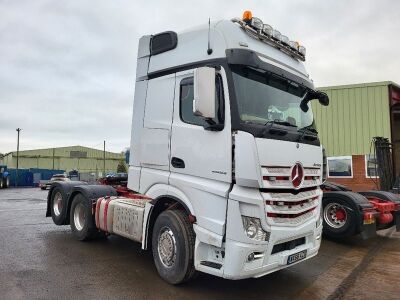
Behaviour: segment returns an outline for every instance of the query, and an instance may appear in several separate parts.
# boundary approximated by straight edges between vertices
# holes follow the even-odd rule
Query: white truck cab
[[[171,31],[141,37],[139,44],[133,114],[128,188],[144,196],[140,203],[129,206],[129,201],[118,199],[98,199],[96,209],[96,227],[104,231],[119,234],[140,242],[145,250],[151,247],[157,269],[163,279],[174,284],[188,280],[198,271],[229,279],[237,279],[262,276],[315,256],[320,246],[322,224],[320,215],[322,192],[320,188],[323,178],[323,159],[322,148],[315,129],[310,100],[317,99],[325,106],[329,101],[326,95],[315,90],[302,62],[305,58],[305,48],[283,36],[276,30],[245,12],[243,19],[219,21],[178,34]],[[79,215],[72,199],[71,223],[74,233],[79,232]],[[112,216],[106,217],[108,207],[114,207]],[[124,225],[127,229],[125,235],[120,233]]]

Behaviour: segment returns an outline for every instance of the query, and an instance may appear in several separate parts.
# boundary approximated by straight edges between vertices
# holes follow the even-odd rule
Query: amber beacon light
[[[242,18],[244,22],[250,22],[252,18],[252,12],[247,10],[245,12],[244,10],[243,17],[244,18]]]

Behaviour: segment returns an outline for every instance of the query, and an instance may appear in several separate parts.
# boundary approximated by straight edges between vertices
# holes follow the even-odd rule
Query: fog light
[[[254,253],[252,253],[248,255],[247,261],[250,262],[254,260]]]
[[[317,235],[316,238],[316,240],[320,240],[321,239],[321,235]]]
[[[264,257],[264,253],[262,252],[253,252],[249,254],[247,258],[247,262],[250,262],[255,260],[262,259]]]
[[[254,240],[261,241],[265,241],[269,239],[269,232],[264,231],[262,228],[260,219],[251,217],[243,216],[242,215],[242,220],[245,233],[249,238]]]

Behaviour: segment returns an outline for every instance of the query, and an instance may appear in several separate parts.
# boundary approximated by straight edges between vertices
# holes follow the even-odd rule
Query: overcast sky
[[[16,150],[16,127],[22,127],[20,149],[27,149],[77,145],[100,148],[105,138],[108,150],[118,152],[129,146],[137,47],[139,36],[170,30],[179,31],[211,20],[226,19],[240,16],[244,10],[251,9],[253,14],[295,40],[299,40],[307,49],[306,66],[316,85],[320,86],[389,80],[400,83],[400,16],[400,1],[297,1],[235,1],[231,0],[205,1],[187,1],[75,0],[27,0],[0,0],[0,153]]]

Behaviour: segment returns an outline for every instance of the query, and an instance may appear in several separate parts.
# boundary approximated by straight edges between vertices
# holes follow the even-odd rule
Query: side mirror
[[[300,107],[304,113],[308,111],[308,102],[312,101],[310,100],[318,99],[320,104],[324,106],[328,106],[329,104],[329,99],[328,95],[324,92],[318,91],[309,90],[304,97],[300,104]]]
[[[200,116],[206,119],[211,119],[215,118],[216,114],[215,107],[215,102],[216,86],[215,81],[216,73],[214,68],[206,67],[200,67],[195,70],[194,75],[194,91],[193,112],[195,115]]]
[[[317,92],[318,94],[318,99],[320,104],[324,106],[328,106],[329,104],[329,99],[328,95],[324,92],[317,91],[319,92]]]

